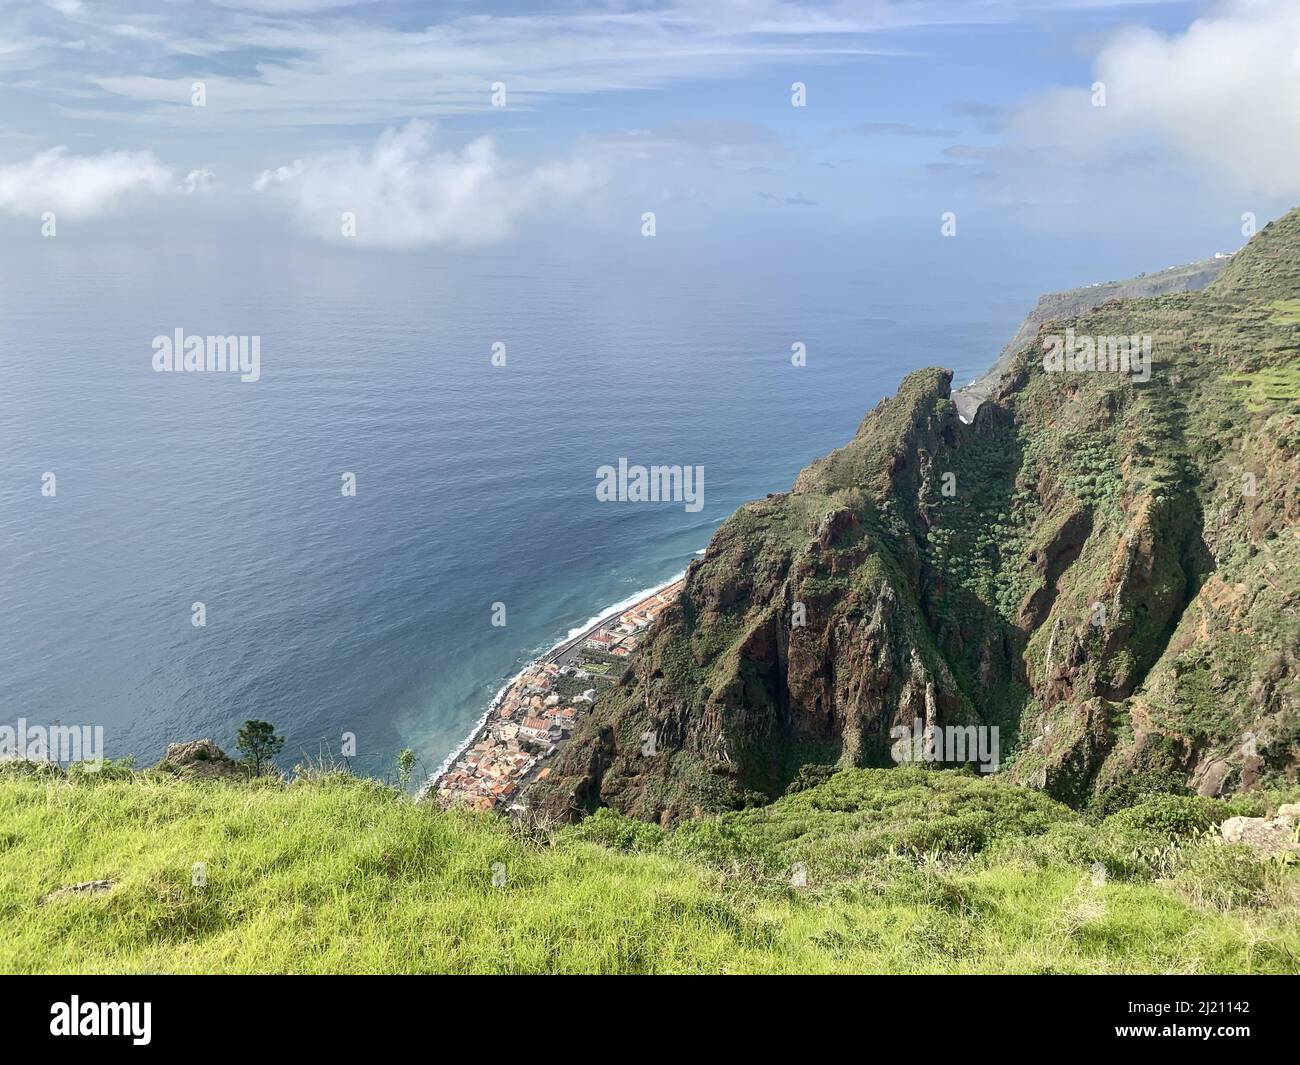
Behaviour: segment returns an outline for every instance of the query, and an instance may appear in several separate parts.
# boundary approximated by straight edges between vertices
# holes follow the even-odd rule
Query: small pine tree
[[[264,765],[272,762],[284,747],[284,737],[275,735],[274,726],[264,721],[249,719],[240,726],[236,738],[236,747],[244,757],[244,762],[251,767],[254,775],[261,775]]]
[[[415,752],[409,748],[400,750],[397,760],[397,768],[400,785],[404,788],[408,786],[411,780],[416,761]]]

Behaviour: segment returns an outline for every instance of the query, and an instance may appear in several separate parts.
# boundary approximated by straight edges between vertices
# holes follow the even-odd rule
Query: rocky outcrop
[[[867,416],[850,442],[802,471],[791,490],[744,506],[721,526],[704,555],[690,566],[678,605],[664,612],[616,689],[602,698],[531,801],[558,817],[606,804],[659,822],[772,798],[808,764],[887,765],[894,726],[999,726],[1003,763],[1014,776],[1071,802],[1108,804],[1145,791],[1193,789],[1219,794],[1294,778],[1300,759],[1300,430],[1300,322],[1291,319],[1300,291],[1300,212],[1266,227],[1205,291],[1109,302],[1052,327],[1098,337],[1150,335],[1154,360],[1148,380],[1117,372],[1045,372],[1040,338],[1022,346],[970,423],[959,419],[947,370],[918,370]]]
[[[1288,804],[1280,807],[1273,818],[1239,816],[1225,820],[1220,827],[1222,837],[1226,842],[1246,844],[1268,858],[1278,854],[1300,854],[1300,804]]]
[[[248,775],[247,770],[225,754],[213,740],[206,738],[199,740],[169,744],[164,758],[157,766],[158,770],[172,773],[182,778],[211,779],[245,779]]]

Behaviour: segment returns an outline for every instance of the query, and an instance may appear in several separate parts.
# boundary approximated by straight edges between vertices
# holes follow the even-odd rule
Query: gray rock
[[[209,737],[199,740],[169,744],[165,758],[157,768],[175,772],[178,776],[209,779],[214,778],[241,778],[246,775],[244,769],[226,754]]]
[[[1221,833],[1224,840],[1231,843],[1241,843],[1249,846],[1266,856],[1289,852],[1300,854],[1300,843],[1297,839],[1297,819],[1295,813],[1282,814],[1282,810],[1293,811],[1300,810],[1300,804],[1291,804],[1279,809],[1279,816],[1273,818],[1235,817],[1225,820],[1221,826]]]

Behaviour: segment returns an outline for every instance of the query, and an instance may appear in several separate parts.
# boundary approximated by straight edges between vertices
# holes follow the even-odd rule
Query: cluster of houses
[[[631,607],[606,624],[592,631],[584,641],[586,648],[619,658],[628,656],[637,649],[644,633],[665,607],[675,600],[681,584],[675,584]]]
[[[437,798],[445,805],[466,804],[485,810],[508,809],[516,802],[525,782],[549,776],[549,768],[542,765],[571,734],[581,708],[588,708],[598,695],[594,687],[565,700],[555,691],[561,678],[577,676],[579,667],[545,660],[535,663],[517,677],[496,702],[482,731],[454,764],[437,782]]]
[[[492,706],[487,721],[474,740],[433,784],[438,801],[444,805],[468,805],[478,809],[518,812],[526,785],[549,776],[551,758],[570,737],[580,715],[589,711],[601,687],[609,685],[607,654],[620,659],[635,650],[647,627],[675,597],[680,588],[679,582],[640,602],[585,635],[575,643],[568,644],[528,667],[504,690]]]

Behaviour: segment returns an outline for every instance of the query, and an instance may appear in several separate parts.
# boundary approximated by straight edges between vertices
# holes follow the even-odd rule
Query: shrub
[[[601,808],[577,824],[566,828],[560,833],[565,838],[581,840],[624,851],[648,851],[658,849],[666,833],[657,825],[627,817],[609,808]]]
[[[135,778],[135,760],[132,756],[120,759],[106,759],[96,762],[79,762],[70,764],[67,771],[67,777],[70,781],[94,783],[102,783],[110,781],[129,781]]]
[[[801,766],[795,777],[787,787],[785,794],[792,795],[823,784],[837,771],[838,767],[834,765],[808,763]]]
[[[685,822],[678,826],[667,841],[666,850],[674,855],[704,862],[718,868],[734,868],[738,865],[744,865],[765,873],[778,873],[788,866],[767,839],[733,819],[724,817],[720,819],[695,820]]]
[[[1119,833],[1134,832],[1155,834],[1166,839],[1192,838],[1214,828],[1234,813],[1223,801],[1197,796],[1163,795],[1142,800],[1136,804],[1107,817],[1104,822],[1105,829]]]

